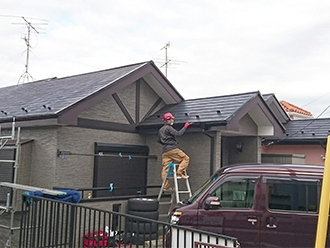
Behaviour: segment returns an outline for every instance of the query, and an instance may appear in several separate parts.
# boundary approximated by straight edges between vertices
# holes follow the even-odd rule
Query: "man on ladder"
[[[187,122],[182,129],[178,131],[172,127],[174,120],[174,116],[170,113],[165,113],[163,116],[164,126],[160,128],[158,135],[158,142],[163,145],[162,158],[162,168],[161,177],[163,183],[166,173],[167,169],[170,163],[176,161],[180,163],[177,172],[177,178],[188,178],[189,176],[185,174],[189,163],[190,158],[181,150],[177,146],[177,142],[175,136],[182,136],[188,127],[188,126],[192,124]],[[164,190],[170,190],[172,189],[169,184],[167,179],[164,186]]]

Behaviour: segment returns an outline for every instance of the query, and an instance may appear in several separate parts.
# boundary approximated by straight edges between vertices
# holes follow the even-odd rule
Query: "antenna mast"
[[[25,71],[20,77],[18,81],[17,85],[20,84],[21,79],[22,79],[22,83],[26,83],[25,82],[26,79],[28,83],[31,80],[29,79],[33,80],[33,78],[28,71],[29,60],[30,44],[30,36],[31,28],[38,34],[40,33],[33,27],[31,23],[27,21],[24,17],[22,17],[25,22],[25,23],[27,27],[28,31],[27,38],[26,36],[23,38],[26,44],[27,48],[26,60],[25,67]]]
[[[168,42],[161,50],[165,49],[165,63],[161,66],[165,66],[165,75],[167,78],[167,71],[168,65],[171,60],[168,60],[167,52],[167,48],[171,47],[170,46],[170,42]]]

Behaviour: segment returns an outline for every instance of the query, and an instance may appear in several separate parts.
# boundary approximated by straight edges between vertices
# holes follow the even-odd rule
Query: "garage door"
[[[110,192],[110,190],[101,190],[93,193],[93,197],[119,196],[134,195],[140,190],[142,194],[146,194],[147,170],[147,157],[149,153],[149,148],[146,146],[122,145],[117,144],[95,143],[95,154],[111,155],[109,156],[96,156],[94,163],[94,187],[109,187],[111,183],[115,189]]]

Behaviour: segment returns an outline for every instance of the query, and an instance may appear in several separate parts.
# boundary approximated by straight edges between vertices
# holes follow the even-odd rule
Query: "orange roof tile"
[[[312,116],[312,114],[308,111],[296,106],[292,104],[282,100],[281,102],[280,100],[280,102],[282,106],[286,112],[294,112],[302,114],[309,116]]]

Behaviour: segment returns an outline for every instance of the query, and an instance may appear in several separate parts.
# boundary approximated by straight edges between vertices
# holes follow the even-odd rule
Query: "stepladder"
[[[192,195],[189,181],[189,177],[179,177],[177,176],[176,167],[179,165],[174,163],[169,163],[160,191],[158,195],[158,200],[161,206],[166,204],[169,205],[169,210],[167,214],[169,217],[171,209],[173,205],[179,202],[184,199],[181,197],[182,198],[179,197],[184,195],[185,198],[191,197]],[[173,185],[174,187],[170,190],[168,190],[164,188],[165,185],[167,180],[171,180],[173,181]],[[166,195],[164,194],[171,194],[170,200],[168,201],[161,201],[162,196]],[[186,181],[184,182],[178,182],[180,179]]]

